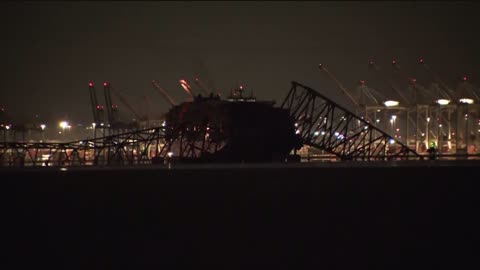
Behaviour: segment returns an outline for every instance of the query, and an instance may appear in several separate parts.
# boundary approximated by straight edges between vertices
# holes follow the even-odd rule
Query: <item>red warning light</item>
[[[463,81],[467,81],[467,76],[463,76],[462,80],[463,78]]]
[[[93,83],[91,82],[89,82],[88,85],[89,87],[93,87]]]
[[[108,84],[109,83],[105,82],[104,81],[103,86],[107,86]]]
[[[396,60],[394,59],[392,60],[392,64],[396,65],[394,64],[396,64]]]
[[[422,58],[420,58],[419,63],[422,64],[424,63],[424,59]]]
[[[371,59],[369,62],[369,65],[373,65],[374,63],[373,59],[372,61]]]
[[[100,106],[98,105],[95,107],[98,109],[100,109]]]
[[[362,85],[366,84],[365,83],[365,80],[361,80],[358,82]]]

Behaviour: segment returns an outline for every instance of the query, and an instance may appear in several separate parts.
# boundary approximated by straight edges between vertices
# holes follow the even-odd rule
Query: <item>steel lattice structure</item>
[[[221,129],[210,124],[198,125],[191,123],[182,123],[181,125],[156,127],[92,139],[63,143],[43,143],[9,142],[0,143],[0,166],[83,166],[87,165],[106,166],[116,166],[161,163],[173,154],[177,158],[184,160],[190,160],[203,159],[208,161],[210,156],[219,152],[225,147],[228,139],[224,135]],[[386,133],[312,89],[296,82],[292,82],[292,87],[280,108],[289,110],[296,123],[296,131],[301,137],[304,144],[313,147],[332,153],[344,160],[382,160],[415,158],[421,160],[421,156]]]
[[[0,143],[0,166],[40,166],[103,165],[107,166],[112,165],[130,165],[147,164],[151,163],[153,157],[167,156],[165,129],[164,127],[156,127],[147,129],[86,140],[64,143],[38,143],[6,142]]]
[[[227,139],[221,129],[212,124],[196,125],[189,123],[183,123],[175,127],[172,127],[166,130],[166,139],[165,143],[167,152],[171,152],[175,154],[175,157],[185,160],[203,159],[207,160],[211,154],[214,154],[223,149],[226,144]]]
[[[6,142],[0,143],[0,166],[83,166],[87,165],[104,166],[115,166],[149,164],[161,162],[170,157],[168,153],[176,155],[172,158],[190,160],[204,158],[222,149],[225,144],[225,138],[222,137],[219,129],[211,126],[196,127],[189,125],[167,127],[162,126],[102,137],[65,143],[44,143]]]
[[[404,159],[423,159],[420,155],[375,126],[329,99],[313,89],[296,82],[292,82],[292,87],[282,104],[281,107],[289,110],[296,123],[297,134],[301,135],[304,144],[313,147],[326,151],[335,155],[344,160],[381,160]]]

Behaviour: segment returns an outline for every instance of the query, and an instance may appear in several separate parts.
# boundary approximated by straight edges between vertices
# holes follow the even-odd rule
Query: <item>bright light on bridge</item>
[[[397,101],[392,100],[388,100],[384,102],[384,105],[387,107],[391,107],[398,106],[399,104],[399,102]]]
[[[439,99],[435,102],[438,103],[440,105],[448,105],[450,102],[450,100],[446,99]]]
[[[59,123],[60,128],[64,129],[68,127],[69,127],[69,125],[67,121],[63,121]]]
[[[472,104],[474,103],[473,99],[465,98],[463,98],[458,101],[461,103],[468,104]]]

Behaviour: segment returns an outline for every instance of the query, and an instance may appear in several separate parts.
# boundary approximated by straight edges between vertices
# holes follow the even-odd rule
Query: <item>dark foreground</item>
[[[0,170],[1,184],[1,243],[3,251],[2,261],[8,265],[1,269],[116,269],[120,267],[134,269],[158,269],[162,266],[210,265],[226,269],[248,269],[253,267],[267,269],[358,269],[435,269],[441,267],[455,269],[478,269],[479,195],[479,162],[473,162],[451,167],[430,162],[431,167],[419,166],[417,162],[399,166],[253,166],[219,166],[214,170],[203,167],[193,167],[170,170],[154,168],[136,169],[52,170]]]

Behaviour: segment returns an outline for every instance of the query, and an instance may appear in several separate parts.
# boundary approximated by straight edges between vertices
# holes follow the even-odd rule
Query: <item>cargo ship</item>
[[[186,101],[173,107],[167,112],[165,121],[166,131],[166,142],[169,148],[168,153],[168,158],[185,162],[277,162],[300,159],[295,155],[290,154],[303,147],[301,139],[296,133],[294,120],[286,109],[274,107],[275,101],[259,101],[252,95],[245,98],[243,86],[231,92],[230,96],[226,99],[212,93],[208,96],[199,95],[194,97],[192,101]]]

